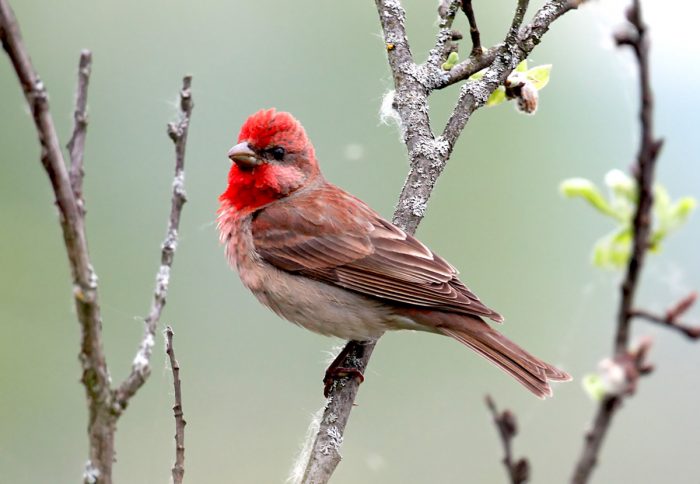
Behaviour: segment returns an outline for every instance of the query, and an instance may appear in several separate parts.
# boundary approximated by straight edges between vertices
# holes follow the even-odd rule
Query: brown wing
[[[504,320],[500,315],[483,304],[457,277],[456,269],[416,239],[384,219],[357,198],[329,184],[325,184],[304,191],[287,200],[276,202],[258,213],[252,224],[253,237],[257,252],[264,260],[280,269],[346,288],[370,296],[406,305],[488,317],[496,321]]]

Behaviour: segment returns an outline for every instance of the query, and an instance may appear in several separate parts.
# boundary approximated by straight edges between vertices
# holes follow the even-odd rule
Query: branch
[[[179,375],[180,368],[175,356],[173,344],[173,338],[174,334],[171,327],[167,326],[165,331],[166,337],[166,352],[169,358],[171,368],[173,376],[174,395],[175,401],[173,409],[176,431],[175,435],[176,451],[176,458],[172,470],[172,474],[173,484],[182,484],[185,469],[184,468],[185,453],[184,440],[184,434],[186,422],[184,418],[181,391],[181,381]]]
[[[639,318],[651,322],[659,324],[669,329],[677,330],[692,340],[700,339],[700,326],[695,326],[679,321],[679,319],[684,313],[688,311],[698,298],[698,292],[692,292],[666,311],[666,313],[662,315],[641,309],[633,309],[630,313],[630,318]]]
[[[634,173],[637,179],[638,192],[638,202],[633,221],[633,250],[621,288],[621,302],[618,313],[615,343],[615,353],[625,353],[629,340],[629,330],[634,297],[648,246],[653,204],[653,183],[656,160],[662,145],[662,139],[656,139],[653,133],[653,96],[650,83],[649,50],[646,25],[642,22],[640,0],[633,0],[633,6],[627,10],[627,18],[633,30],[616,34],[618,45],[630,45],[635,54],[639,70],[640,94],[641,106],[640,110],[641,140]]]
[[[632,6],[627,10],[628,30],[615,36],[619,46],[630,45],[635,54],[639,71],[640,89],[640,111],[641,137],[636,166],[634,168],[638,189],[638,200],[633,222],[633,251],[628,264],[626,274],[621,286],[621,298],[618,311],[614,350],[614,360],[624,368],[636,370],[627,375],[628,389],[606,396],[599,406],[591,430],[587,433],[583,450],[575,468],[572,480],[572,484],[583,484],[588,481],[596,464],[599,452],[614,415],[621,406],[623,398],[633,392],[638,374],[650,371],[650,367],[642,365],[647,349],[639,350],[636,355],[628,350],[631,319],[634,315],[633,303],[648,246],[653,198],[654,167],[662,142],[653,135],[653,99],[649,76],[649,44],[646,27],[642,20],[640,0],[633,0]],[[623,364],[632,360],[634,365]]]
[[[92,56],[91,52],[87,50],[83,50],[80,57],[78,73],[78,81],[76,91],[76,105],[74,113],[74,127],[72,135],[66,147],[69,151],[71,163],[69,175],[73,192],[80,209],[84,213],[84,202],[82,194],[82,185],[84,174],[83,165],[85,141],[88,121],[87,114],[87,96],[91,70]]]
[[[468,20],[470,28],[470,35],[472,43],[472,48],[471,55],[478,56],[482,54],[482,49],[480,37],[480,33],[477,25],[475,16],[472,4],[472,0],[463,0],[462,4],[462,8]]]
[[[393,106],[400,118],[403,138],[407,148],[411,167],[394,212],[393,222],[408,233],[413,234],[424,216],[430,196],[437,180],[449,158],[457,138],[472,112],[482,106],[488,97],[517,65],[539,42],[551,23],[568,10],[576,7],[579,2],[556,0],[549,1],[537,14],[530,25],[518,34],[517,29],[521,23],[527,1],[520,1],[513,27],[509,33],[503,48],[484,51],[478,59],[472,58],[460,68],[460,72],[479,71],[483,62],[491,62],[491,70],[478,84],[482,90],[478,102],[471,103],[468,115],[460,118],[461,127],[452,131],[450,141],[443,136],[435,138],[429,119],[428,96],[434,90],[445,86],[449,76],[440,68],[445,45],[452,37],[450,19],[457,6],[456,0],[450,1],[441,16],[443,22],[435,45],[424,64],[418,66],[414,61],[405,31],[405,13],[399,0],[375,0],[387,50],[388,61],[395,87]],[[355,378],[341,378],[332,387],[306,463],[299,466],[305,470],[299,481],[306,484],[322,484],[328,481],[341,459],[339,452],[345,428],[357,394],[359,383]],[[377,341],[362,342],[350,341],[343,351],[347,354],[340,366],[346,368],[366,369]],[[517,51],[517,63],[510,51]],[[458,106],[452,116],[457,117]]]
[[[504,451],[503,463],[508,474],[511,484],[520,484],[528,481],[530,473],[530,466],[527,458],[521,458],[514,462],[512,454],[512,442],[517,433],[517,421],[515,415],[509,410],[505,410],[501,413],[499,413],[494,401],[489,394],[485,398],[487,406],[491,412],[501,440]]]
[[[175,146],[175,173],[172,188],[172,195],[171,208],[166,236],[161,248],[161,264],[156,276],[156,285],[150,311],[144,322],[144,334],[138,351],[133,361],[130,374],[119,387],[115,394],[116,401],[123,410],[126,406],[129,400],[145,382],[150,374],[150,361],[156,333],[162,310],[166,303],[170,274],[176,248],[181,214],[186,198],[184,187],[184,168],[186,143],[191,113],[194,106],[191,96],[191,76],[184,76],[183,81],[183,86],[180,92],[180,111],[178,120],[168,124],[168,134]]]
[[[84,218],[73,190],[52,117],[49,110],[47,93],[44,85],[34,68],[22,39],[18,23],[7,0],[0,0],[0,40],[12,64],[30,109],[41,147],[41,160],[50,181],[54,194],[70,269],[77,317],[81,328],[80,360],[82,368],[82,382],[85,388],[89,414],[88,429],[90,448],[90,458],[86,467],[86,480],[91,476],[112,476],[114,422],[109,412],[111,396],[110,380],[102,344],[101,317],[98,296],[97,277],[89,258],[84,225]],[[87,92],[86,84],[78,91]],[[76,147],[82,143],[76,140]]]
[[[146,324],[145,336],[134,362],[131,374],[118,390],[112,389],[102,342],[102,324],[98,295],[97,276],[90,262],[85,231],[85,214],[82,197],[83,163],[87,121],[87,96],[92,57],[90,51],[83,51],[80,57],[73,133],[67,146],[71,161],[70,174],[65,162],[49,107],[46,89],[34,68],[22,39],[18,23],[7,0],[0,0],[0,41],[12,64],[30,109],[41,147],[41,161],[48,176],[54,193],[71,273],[76,314],[81,328],[80,359],[89,415],[88,420],[89,455],[83,478],[85,483],[111,484],[116,423],[131,397],[144,382],[149,370],[149,363],[155,331],[165,300],[170,270],[174,254],[181,210],[184,202],[183,175],[185,144],[192,105],[189,90],[191,79],[186,76],[181,94],[182,115],[179,122],[170,126],[170,135],[176,146],[176,170],[169,227],[163,249],[154,302]]]
[[[510,28],[505,40],[496,51],[492,62],[481,79],[469,81],[462,86],[459,98],[442,134],[442,138],[452,147],[461,133],[473,112],[484,105],[490,95],[496,88],[504,83],[510,74],[521,61],[525,59],[540,42],[542,37],[549,29],[552,23],[567,12],[578,7],[581,1],[567,0],[553,0],[548,2],[538,10],[533,19],[527,26],[520,28],[528,5],[528,0],[519,0]],[[491,56],[490,51],[481,57]]]

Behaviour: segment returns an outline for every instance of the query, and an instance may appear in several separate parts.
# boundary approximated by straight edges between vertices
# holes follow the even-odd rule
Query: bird
[[[549,382],[571,380],[569,374],[532,355],[491,327],[483,318],[500,323],[504,317],[483,303],[459,278],[455,268],[417,239],[381,216],[361,200],[326,180],[320,170],[314,148],[300,122],[289,113],[271,108],[251,114],[241,127],[237,142],[227,153],[231,162],[226,189],[220,196],[217,222],[219,237],[229,264],[237,271],[242,282],[260,302],[285,319],[316,333],[357,341],[374,341],[389,330],[415,330],[448,336],[468,347],[513,377],[533,394],[541,398],[553,395]]]

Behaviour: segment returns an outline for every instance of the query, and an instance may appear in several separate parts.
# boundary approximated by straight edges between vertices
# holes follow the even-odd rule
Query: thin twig
[[[475,16],[472,4],[472,0],[462,0],[462,8],[468,20],[470,28],[470,35],[472,43],[472,48],[471,55],[478,56],[482,54],[482,49],[480,37],[480,33],[477,25]]]
[[[0,0],[0,40],[13,66],[32,114],[41,147],[41,160],[53,189],[70,267],[77,318],[81,327],[80,359],[88,409],[89,458],[86,464],[83,479],[85,483],[111,484],[116,423],[128,402],[145,380],[156,326],[165,301],[170,269],[175,248],[180,214],[184,202],[183,173],[185,142],[192,105],[189,92],[190,78],[185,78],[181,100],[182,118],[171,130],[170,136],[176,140],[176,172],[168,235],[164,244],[154,303],[146,324],[147,331],[132,368],[132,373],[119,390],[112,389],[102,342],[102,324],[98,295],[97,276],[91,264],[87,247],[82,196],[83,160],[87,121],[87,95],[91,63],[90,51],[83,51],[80,58],[73,134],[68,144],[71,160],[71,171],[67,168],[50,111],[46,89],[34,68],[22,39],[18,23],[7,0]]]
[[[669,329],[676,330],[692,340],[696,340],[700,339],[700,325],[693,325],[679,321],[680,317],[688,311],[698,298],[698,292],[691,292],[688,296],[684,297],[670,308],[662,315],[641,309],[632,309],[630,312],[630,318],[638,318],[659,324]]]
[[[173,141],[175,148],[175,173],[172,188],[172,199],[168,226],[166,236],[161,248],[161,264],[156,276],[156,285],[150,311],[144,322],[144,334],[138,351],[133,361],[131,372],[118,388],[115,397],[118,404],[124,408],[130,399],[145,382],[150,374],[150,361],[156,333],[162,310],[166,302],[171,270],[177,245],[178,233],[181,214],[186,198],[184,187],[184,172],[185,152],[189,125],[193,104],[191,94],[191,76],[185,76],[180,94],[180,111],[178,120],[168,124],[168,135]]]
[[[646,26],[642,20],[639,0],[634,0],[633,5],[627,12],[628,21],[634,30],[617,34],[616,39],[618,44],[631,46],[636,58],[639,69],[639,84],[641,104],[640,114],[641,140],[634,173],[637,179],[638,193],[638,202],[633,221],[633,248],[624,281],[621,287],[621,303],[619,308],[617,322],[618,326],[615,341],[615,353],[625,353],[629,342],[630,313],[633,307],[633,302],[645,256],[649,245],[649,235],[651,223],[651,211],[653,204],[653,182],[655,165],[662,143],[662,139],[656,139],[653,132],[653,96],[650,82],[649,49]]]
[[[439,89],[447,76],[440,66],[444,52],[444,46],[451,36],[450,28],[442,26],[435,47],[431,51],[425,64],[415,65],[405,31],[405,12],[398,0],[375,0],[386,46],[389,65],[395,85],[394,106],[400,118],[403,137],[411,167],[394,213],[393,222],[408,233],[413,234],[424,216],[428,201],[437,180],[449,158],[457,138],[469,117],[464,118],[460,128],[452,133],[453,138],[449,141],[442,137],[434,138],[428,114],[428,96],[434,89]],[[328,481],[341,459],[339,449],[347,422],[357,394],[359,384],[356,379],[343,378],[333,385],[308,457],[300,482],[307,484],[322,484]],[[519,35],[517,28],[522,22],[525,2],[521,0],[514,24],[502,48],[497,48],[498,52],[489,50],[479,57],[492,62],[489,73],[479,85],[483,99],[465,108],[470,114],[483,105],[488,97],[517,65],[539,42],[551,23],[564,13],[576,7],[579,2],[552,0],[543,6],[531,23]],[[363,342],[349,341],[345,350],[347,355],[340,366],[348,368],[366,369],[377,341]],[[463,68],[462,73],[476,67],[477,61],[472,59],[468,67]],[[450,1],[447,12],[456,4]],[[510,52],[518,52],[514,57]]]
[[[83,214],[85,210],[82,192],[82,185],[84,174],[83,165],[85,141],[88,121],[87,114],[87,99],[88,89],[91,71],[92,55],[89,50],[82,50],[80,58],[78,72],[78,81],[76,91],[76,98],[74,116],[74,127],[72,135],[66,147],[69,152],[71,162],[69,175],[73,192],[80,209]]]
[[[633,222],[633,249],[621,287],[621,296],[617,319],[617,326],[614,341],[614,353],[617,360],[629,359],[629,341],[630,325],[633,314],[633,303],[648,246],[653,198],[654,169],[662,141],[655,138],[653,131],[653,99],[649,76],[650,72],[649,59],[649,45],[646,26],[642,19],[640,0],[634,0],[627,12],[627,18],[630,30],[616,35],[617,44],[631,46],[636,58],[639,71],[640,119],[641,137],[636,167],[634,168],[638,189],[638,200]],[[575,468],[572,480],[572,484],[583,484],[588,481],[596,464],[599,452],[615,412],[620,408],[625,393],[606,396],[599,406],[591,429],[586,435],[584,448]],[[643,359],[634,357],[635,361]]]
[[[173,484],[182,484],[185,470],[184,466],[185,454],[184,440],[185,436],[185,422],[182,403],[180,372],[180,367],[175,355],[173,344],[173,338],[174,334],[171,326],[166,326],[165,332],[166,336],[166,352],[169,358],[171,368],[173,377],[174,395],[175,402],[173,409],[176,430],[175,434],[176,454],[175,462],[172,469]]]
[[[529,480],[530,468],[529,461],[525,458],[521,458],[514,462],[512,447],[512,442],[518,431],[517,426],[517,420],[514,414],[510,410],[506,410],[499,412],[494,401],[490,395],[485,396],[486,404],[493,416],[494,423],[498,429],[504,451],[503,463],[506,468],[511,484],[522,484]]]

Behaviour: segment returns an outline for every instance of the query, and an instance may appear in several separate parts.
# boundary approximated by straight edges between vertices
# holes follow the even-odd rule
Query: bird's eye
[[[277,146],[272,148],[269,151],[272,156],[275,160],[279,161],[283,159],[286,153],[286,151],[283,147]]]

